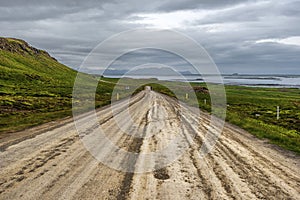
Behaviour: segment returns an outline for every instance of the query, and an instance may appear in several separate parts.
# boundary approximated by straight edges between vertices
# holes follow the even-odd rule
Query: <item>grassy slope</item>
[[[7,44],[12,46],[13,50],[0,50],[0,132],[14,131],[19,130],[56,119],[71,115],[72,93],[73,85],[77,72],[59,63],[43,51],[36,52],[25,45],[25,50],[21,50],[19,44],[25,43],[22,40],[7,39]],[[110,95],[97,95],[96,102],[97,106],[109,103]],[[104,91],[108,92],[112,90],[113,85],[109,84],[102,84],[98,89],[98,94]]]

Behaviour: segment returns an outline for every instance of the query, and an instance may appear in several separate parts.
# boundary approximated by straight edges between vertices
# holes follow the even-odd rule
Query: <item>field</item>
[[[251,88],[228,86],[226,88],[229,106],[228,107],[227,121],[228,121],[246,130],[260,138],[267,138],[273,143],[293,151],[300,153],[300,89],[275,89]],[[278,105],[280,109],[279,114],[279,119],[276,118]]]

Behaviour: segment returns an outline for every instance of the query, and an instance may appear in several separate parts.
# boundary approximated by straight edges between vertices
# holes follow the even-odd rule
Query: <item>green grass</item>
[[[13,49],[17,49],[16,51],[0,50],[0,132],[2,136],[9,132],[12,132],[68,116],[72,115],[72,96],[73,86],[77,72],[61,64],[49,56],[44,51],[34,52],[30,47],[26,47],[27,51],[25,52],[18,51],[18,46],[22,41],[12,39],[8,39],[9,44],[17,44]],[[110,103],[110,96],[115,84],[100,84],[97,89],[97,94],[95,100],[96,108]],[[93,79],[90,76],[82,74],[82,78]]]
[[[300,90],[298,89],[253,88],[234,86],[226,86],[227,100],[228,104],[227,119],[228,121],[241,127],[260,138],[266,138],[270,140],[270,142],[290,150],[300,153]],[[277,106],[280,106],[280,118],[277,120],[276,116],[277,112]]]

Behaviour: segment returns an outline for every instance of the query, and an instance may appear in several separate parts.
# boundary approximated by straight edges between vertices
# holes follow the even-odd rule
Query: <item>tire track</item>
[[[272,148],[272,145],[267,145],[240,129],[227,124],[213,150],[205,158],[200,157],[199,151],[209,132],[210,136],[215,137],[217,127],[210,127],[210,115],[201,112],[199,117],[196,111],[177,100],[152,91],[142,91],[130,99],[128,107],[121,101],[116,102],[112,105],[113,111],[109,106],[97,111],[98,122],[91,120],[92,116],[85,113],[80,120],[83,132],[79,137],[74,126],[68,119],[67,124],[53,129],[47,129],[44,124],[41,128],[32,129],[32,137],[22,137],[14,142],[0,141],[0,146],[5,146],[0,153],[0,199],[130,199],[170,199],[174,200],[195,199],[299,199],[300,193],[299,156]],[[105,158],[107,162],[125,168],[129,171],[133,171],[153,166],[153,172],[139,174],[130,172],[120,172],[96,161],[93,156]],[[106,137],[121,150],[132,152],[134,156],[125,156],[106,148],[105,142],[94,138],[100,130],[104,131]],[[174,149],[165,152],[157,157],[147,158],[142,154],[160,151],[167,147],[176,135],[180,138],[174,145]],[[190,147],[179,157],[169,164],[165,165],[171,153],[178,153],[188,145]],[[88,142],[101,155],[93,155],[85,149],[82,141]],[[129,123],[130,118],[134,124]]]

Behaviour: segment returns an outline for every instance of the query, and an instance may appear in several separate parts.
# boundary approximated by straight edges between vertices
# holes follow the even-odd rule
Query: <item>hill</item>
[[[7,38],[0,38],[0,59],[1,95],[11,95],[26,94],[32,96],[65,96],[71,89],[77,72],[59,63],[46,52],[30,46],[23,40]]]
[[[72,95],[73,83],[78,72],[60,63],[45,51],[33,47],[24,41],[19,39],[9,38],[0,38],[0,132],[9,132],[27,128],[27,127],[43,123],[56,119],[71,115]],[[109,95],[101,96],[97,95],[97,105],[105,104],[109,103]],[[110,91],[112,87],[102,88]]]

